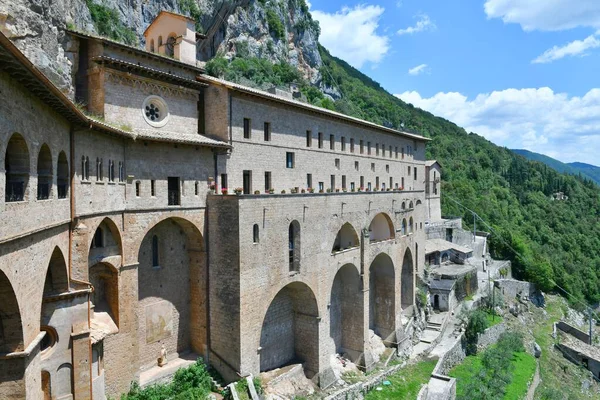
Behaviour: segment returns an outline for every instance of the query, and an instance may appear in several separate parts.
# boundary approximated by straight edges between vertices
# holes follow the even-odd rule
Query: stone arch
[[[395,231],[393,223],[390,217],[385,213],[378,213],[372,220],[369,227],[370,241],[374,242],[391,239],[395,238]]]
[[[416,202],[416,206],[418,206],[422,204],[421,200],[417,200]]]
[[[395,309],[395,273],[393,261],[387,253],[381,253],[372,261],[369,272],[369,282],[370,286],[369,295],[369,328],[384,340],[388,339],[392,339],[395,332],[395,320],[396,316]]]
[[[342,226],[338,232],[335,239],[332,250],[332,253],[347,249],[354,248],[359,246],[359,237],[357,233],[351,223],[345,222]]]
[[[51,198],[52,194],[53,171],[52,156],[49,146],[47,144],[43,144],[40,149],[37,161],[37,200],[45,200]]]
[[[97,263],[104,262],[112,265],[118,268],[120,267],[120,258],[122,254],[122,242],[120,230],[113,220],[107,217],[98,224],[92,235],[88,237],[89,254],[88,252],[88,265],[91,267]],[[112,260],[115,256],[119,260]]]
[[[318,307],[315,295],[309,286],[302,282],[294,282],[287,285],[278,292],[269,305],[262,324],[260,340],[260,371],[268,371],[295,362],[303,363],[305,373],[307,377],[312,378],[319,370],[319,336]]]
[[[54,294],[63,293],[69,291],[69,281],[66,261],[62,252],[58,246],[54,248],[54,249],[49,261],[45,279],[43,298]]]
[[[42,370],[41,373],[41,386],[44,400],[52,400],[51,379],[50,374],[47,370]]]
[[[138,292],[137,312],[138,316],[138,338],[141,368],[145,368],[154,365],[163,345],[169,355],[193,352],[199,355],[204,355],[206,343],[206,261],[203,236],[197,227],[191,222],[181,217],[170,217],[159,221],[148,229],[140,243],[138,254],[138,268],[137,272]],[[153,265],[152,254],[154,236],[158,242],[159,266]]]
[[[336,353],[345,353],[354,361],[358,359],[363,351],[364,343],[364,338],[363,319],[364,321],[362,284],[358,269],[352,264],[345,264],[337,272],[334,279],[331,291],[330,302],[330,336],[333,340]]]
[[[5,172],[6,176],[5,183],[5,201],[10,202],[23,201],[28,200],[28,189],[30,170],[30,157],[28,147],[26,142],[22,135],[14,133],[11,137],[8,143],[5,155]]]
[[[73,371],[72,364],[68,363],[63,363],[57,368],[56,377],[56,381],[60,387],[57,391],[60,390],[61,394],[73,394],[73,384],[72,375]]]
[[[69,184],[69,167],[67,158],[65,152],[61,151],[58,156],[57,169],[57,186],[58,198],[61,199],[67,198],[68,194]]]
[[[24,347],[24,341],[21,315],[17,299],[12,286],[7,276],[0,270],[0,299],[3,299],[0,302],[0,352],[7,353],[23,351]]]
[[[401,278],[401,305],[403,310],[414,304],[414,276],[413,261],[412,252],[407,248],[404,255],[402,267]]]
[[[295,220],[290,223],[288,231],[288,237],[289,259],[289,272],[300,272],[301,252],[301,230],[299,222]]]

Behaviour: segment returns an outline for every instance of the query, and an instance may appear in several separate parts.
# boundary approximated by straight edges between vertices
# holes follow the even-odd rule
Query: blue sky
[[[322,34],[320,40],[334,55],[344,59],[380,83],[391,93],[407,101],[453,121],[469,130],[483,135],[498,144],[513,148],[524,148],[546,154],[566,162],[577,161],[600,164],[597,154],[600,150],[600,81],[600,0],[382,0],[366,1],[312,0],[310,4],[312,14],[321,24]]]

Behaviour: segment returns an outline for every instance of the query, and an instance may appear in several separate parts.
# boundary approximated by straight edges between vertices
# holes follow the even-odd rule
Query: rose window
[[[154,127],[161,127],[165,125],[168,121],[169,116],[169,112],[168,107],[166,103],[161,97],[155,96],[150,96],[144,101],[142,109],[142,114],[146,122],[150,125]]]

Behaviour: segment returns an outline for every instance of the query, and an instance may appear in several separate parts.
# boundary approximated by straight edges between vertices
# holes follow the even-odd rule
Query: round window
[[[154,127],[161,127],[165,125],[168,121],[169,117],[169,112],[168,107],[165,101],[161,98],[157,96],[149,96],[144,102],[142,109],[143,116],[147,123]]]
[[[58,337],[56,330],[54,328],[47,326],[42,326],[41,331],[46,333],[42,340],[40,344],[41,352],[46,353],[57,343]]]

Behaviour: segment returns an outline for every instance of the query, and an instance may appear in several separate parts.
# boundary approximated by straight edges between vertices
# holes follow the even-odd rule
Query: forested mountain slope
[[[592,179],[595,183],[600,184],[600,168],[593,165],[578,162],[568,163],[563,163],[555,159],[542,154],[537,153],[522,149],[512,149],[512,151],[532,161],[538,161],[545,164],[559,172],[574,175],[580,175],[584,179]]]

